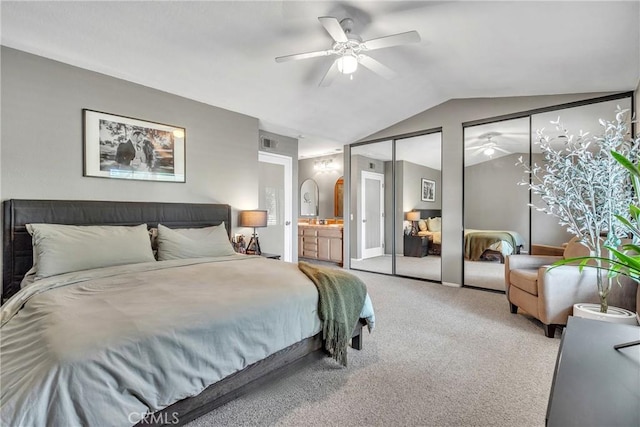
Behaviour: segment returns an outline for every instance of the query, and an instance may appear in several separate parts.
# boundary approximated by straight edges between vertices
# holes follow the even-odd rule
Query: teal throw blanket
[[[365,301],[366,293],[366,286],[359,278],[343,270],[310,264],[302,261],[299,263],[299,269],[310,278],[317,288],[319,293],[319,303],[318,311],[322,324],[325,348],[333,358],[344,366],[347,366],[347,348]]]

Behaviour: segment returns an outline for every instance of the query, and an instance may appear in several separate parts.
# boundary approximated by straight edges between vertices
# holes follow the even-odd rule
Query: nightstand
[[[426,236],[408,235],[404,235],[404,256],[417,257],[423,257],[428,255],[429,243],[429,238]]]
[[[276,254],[264,253],[264,252],[259,255],[261,256],[269,259],[273,259],[280,260],[281,256],[282,255]]]

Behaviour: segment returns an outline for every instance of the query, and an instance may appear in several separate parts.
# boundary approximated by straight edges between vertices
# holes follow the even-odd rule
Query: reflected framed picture
[[[183,183],[186,181],[185,166],[185,146],[186,132],[185,128],[101,112],[83,109],[84,162],[83,176],[134,180],[173,182]]]
[[[434,202],[436,193],[436,185],[435,181],[423,178],[421,180],[421,200],[423,201]]]

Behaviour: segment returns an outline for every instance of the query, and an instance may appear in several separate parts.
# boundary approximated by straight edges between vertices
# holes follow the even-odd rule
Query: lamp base
[[[256,233],[254,233],[251,238],[247,246],[245,254],[256,255],[261,255],[261,251],[258,238]]]

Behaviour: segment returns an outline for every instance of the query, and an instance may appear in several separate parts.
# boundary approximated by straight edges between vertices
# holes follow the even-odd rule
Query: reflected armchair
[[[508,255],[505,260],[505,288],[511,311],[514,315],[520,309],[542,322],[546,337],[554,337],[556,327],[566,325],[568,318],[572,313],[573,304],[589,302],[599,303],[596,284],[596,269],[586,268],[581,272],[577,266],[561,266],[550,269],[550,265],[563,258],[567,258],[588,255],[588,249],[574,239],[566,245],[562,256],[538,255]],[[640,294],[637,294],[637,283],[625,277],[620,277],[622,286],[614,285],[609,297],[611,305],[620,307],[636,312],[636,300],[640,301]]]

